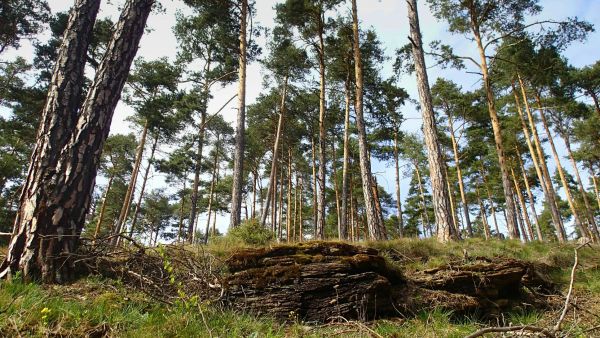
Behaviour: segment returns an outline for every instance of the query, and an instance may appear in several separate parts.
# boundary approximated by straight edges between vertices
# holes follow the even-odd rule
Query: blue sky
[[[407,43],[408,30],[406,6],[404,0],[358,0],[359,15],[363,26],[371,26],[378,34],[388,56],[392,56],[395,49]],[[174,59],[176,52],[176,41],[171,30],[174,23],[174,13],[178,10],[185,10],[185,6],[178,0],[164,0],[163,4],[167,12],[160,14],[153,14],[149,19],[148,26],[152,30],[143,37],[138,55],[147,59],[153,59],[165,56]],[[600,0],[543,0],[539,3],[545,8],[538,19],[552,19],[557,20],[572,16],[576,16],[596,25],[600,25]],[[452,35],[447,32],[445,23],[437,21],[431,14],[425,2],[421,0],[419,7],[422,32],[425,44],[433,40],[441,40],[445,43],[452,45],[456,52],[462,55],[475,53],[473,44],[461,36]],[[594,62],[599,58],[600,32],[593,32],[585,43],[577,43],[569,47],[564,54],[574,66],[583,66]],[[431,84],[439,77],[448,78],[462,85],[465,90],[471,90],[480,86],[480,79],[475,75],[470,75],[460,71],[436,68],[429,68],[429,75]],[[259,65],[256,63],[249,66],[248,75],[247,103],[251,104],[262,90],[262,76]],[[133,111],[123,103],[118,105],[111,130],[112,133],[129,133],[132,127],[124,120]],[[257,21],[268,28],[273,25],[273,5],[280,1],[272,0],[257,0]],[[392,194],[394,185],[393,169],[381,163],[374,163],[373,168],[379,177],[379,182]],[[214,97],[209,108],[209,112],[218,110],[237,90],[235,84],[212,92]],[[407,106],[404,111],[407,120],[403,126],[406,131],[418,131],[421,124],[420,115],[414,106]],[[118,7],[124,0],[114,0],[109,3],[103,0],[100,17],[110,16],[115,20],[118,16]],[[74,0],[48,0],[53,12],[69,10]],[[406,77],[401,80],[401,84],[413,98],[418,98],[413,77]],[[32,58],[32,49],[26,42],[21,50],[7,52],[3,57],[9,58],[19,55]],[[229,121],[233,121],[235,117],[235,100],[223,112],[224,118]],[[391,76],[391,60],[382,66],[384,77]],[[219,229],[224,230],[227,226],[227,216],[219,217]],[[403,199],[408,189],[408,179],[404,179],[402,185]],[[348,4],[339,9],[339,14],[347,14],[351,10]],[[103,184],[103,180],[99,180],[99,184]],[[569,167],[565,161],[565,167]]]

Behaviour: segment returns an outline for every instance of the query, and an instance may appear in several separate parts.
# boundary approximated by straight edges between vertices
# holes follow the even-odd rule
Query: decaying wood
[[[554,287],[536,272],[532,264],[516,260],[497,260],[477,259],[404,275],[398,268],[387,261],[376,250],[343,243],[311,242],[298,245],[288,245],[259,249],[247,249],[237,252],[225,261],[230,273],[226,279],[225,302],[230,307],[259,314],[266,314],[280,319],[297,318],[308,321],[327,322],[336,316],[352,319],[367,320],[413,314],[426,309],[443,308],[458,313],[468,313],[495,314],[504,309],[526,302],[532,302],[525,288],[541,289],[548,293]]]

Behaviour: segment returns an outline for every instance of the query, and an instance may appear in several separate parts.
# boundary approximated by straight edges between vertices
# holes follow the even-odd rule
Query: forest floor
[[[552,328],[559,318],[565,300],[564,296],[556,296],[546,310],[517,309],[501,314],[495,320],[482,320],[437,309],[417,313],[414,317],[379,320],[364,323],[355,321],[340,319],[328,324],[309,324],[291,318],[284,323],[276,319],[222,308],[208,300],[196,299],[185,294],[181,295],[186,301],[162,302],[120,280],[92,275],[68,285],[44,285],[23,283],[18,279],[0,282],[0,336],[13,337],[62,337],[77,336],[100,337],[333,337],[464,337],[484,327],[492,326],[525,325]],[[405,275],[426,269],[438,267],[465,256],[496,258],[513,258],[540,264],[546,267],[544,273],[567,294],[576,245],[560,245],[552,243],[534,243],[524,244],[513,241],[500,241],[466,240],[459,243],[439,244],[431,240],[414,240],[406,239],[383,242],[361,243],[379,250],[385,256],[392,252],[395,257],[385,258],[392,264],[398,264],[398,257],[402,257],[401,268]],[[579,250],[579,263],[573,286],[572,306],[567,313],[560,336],[577,337],[600,337],[600,255],[597,247],[584,247]],[[218,240],[216,244],[203,249],[219,259],[225,259],[232,253],[227,242]],[[0,257],[6,250],[0,248]]]

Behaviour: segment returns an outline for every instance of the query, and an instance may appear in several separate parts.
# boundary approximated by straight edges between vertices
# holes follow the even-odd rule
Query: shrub
[[[238,241],[248,245],[253,245],[260,246],[269,244],[275,237],[274,233],[261,225],[258,219],[251,219],[241,223],[238,227],[230,229],[226,237],[234,241]]]

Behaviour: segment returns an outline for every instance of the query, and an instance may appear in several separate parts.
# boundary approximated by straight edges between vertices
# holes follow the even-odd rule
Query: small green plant
[[[40,312],[41,316],[41,320],[43,324],[43,325],[47,326],[49,322],[49,315],[50,315],[52,311],[48,307],[44,307]]]
[[[198,307],[198,295],[190,296],[184,291],[182,282],[176,280],[176,274],[173,266],[171,261],[167,255],[166,251],[163,245],[159,245],[157,249],[159,255],[163,261],[163,268],[167,273],[169,277],[169,283],[175,287],[178,295],[178,299],[176,300],[175,305],[183,309],[188,310],[194,307]]]
[[[226,237],[234,241],[238,241],[248,245],[252,245],[259,246],[266,245],[273,241],[275,237],[273,232],[266,228],[261,225],[258,219],[251,219],[243,222],[237,227],[230,229]]]

